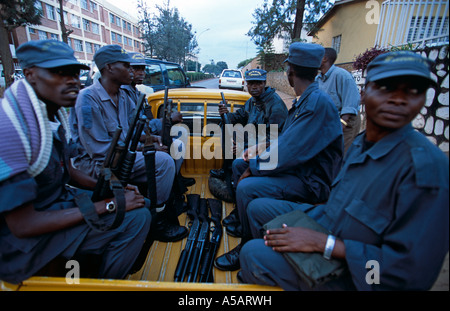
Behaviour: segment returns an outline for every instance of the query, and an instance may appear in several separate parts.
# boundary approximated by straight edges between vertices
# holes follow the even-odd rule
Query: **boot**
[[[188,235],[188,230],[186,227],[180,226],[176,213],[170,211],[170,207],[164,205],[164,208],[161,212],[157,207],[157,210],[154,223],[152,225],[151,232],[150,236],[155,240],[163,242],[174,242],[178,241],[182,239]]]

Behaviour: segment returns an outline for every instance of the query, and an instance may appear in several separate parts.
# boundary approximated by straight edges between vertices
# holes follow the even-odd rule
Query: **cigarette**
[[[348,123],[342,119],[340,119],[341,123],[345,126],[348,126]]]

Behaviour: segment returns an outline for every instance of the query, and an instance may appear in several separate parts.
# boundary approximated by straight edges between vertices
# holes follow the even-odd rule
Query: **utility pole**
[[[199,59],[197,56],[196,68],[196,72],[199,72],[199,67],[198,69],[199,65]],[[197,37],[197,42],[201,34],[203,34],[205,32],[210,30],[210,28],[207,28],[207,29],[201,32]]]

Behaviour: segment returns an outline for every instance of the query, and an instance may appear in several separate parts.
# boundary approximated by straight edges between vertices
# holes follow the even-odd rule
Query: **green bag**
[[[328,260],[323,257],[322,253],[283,252],[282,254],[289,263],[295,270],[302,280],[312,288],[337,278],[347,271],[347,267],[344,260],[332,259]],[[265,230],[281,228],[284,223],[289,227],[303,227],[328,234],[331,233],[302,211],[296,210],[277,217],[263,226]]]

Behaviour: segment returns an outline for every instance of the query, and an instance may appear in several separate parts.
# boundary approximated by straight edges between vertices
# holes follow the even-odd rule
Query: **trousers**
[[[77,245],[70,245],[61,255],[68,258],[72,257],[74,247],[76,247],[75,255],[93,254],[102,255],[102,261],[99,273],[99,278],[123,279],[127,275],[139,254],[150,229],[151,219],[150,211],[146,208],[141,208],[126,212],[123,222],[118,228],[104,232],[100,232],[90,229],[85,238]]]
[[[244,179],[237,185],[236,194],[236,206],[238,210],[238,214],[242,225],[242,237],[244,242],[252,237],[251,231],[247,214],[247,208],[250,202],[257,198],[272,198],[281,200],[296,201],[306,201],[310,193],[301,180],[297,176],[286,174],[280,174],[276,176],[264,177],[249,177]],[[248,163],[241,159],[237,159],[233,161],[233,174],[236,184],[242,174],[248,166]]]

